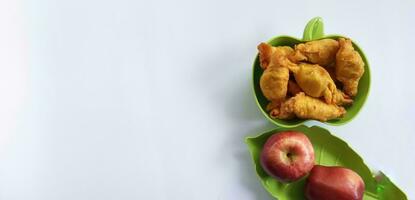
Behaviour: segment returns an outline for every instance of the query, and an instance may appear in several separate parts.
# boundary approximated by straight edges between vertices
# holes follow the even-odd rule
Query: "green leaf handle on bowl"
[[[365,102],[369,93],[370,85],[370,70],[369,63],[362,49],[352,40],[355,49],[361,56],[365,64],[365,71],[359,82],[358,91],[357,95],[354,97],[354,101],[352,105],[346,108],[347,112],[346,115],[339,119],[331,120],[323,123],[334,125],[342,125],[351,121],[359,113]],[[294,37],[282,35],[282,36],[275,37],[267,42],[273,46],[289,46],[293,47],[297,44],[307,41],[326,38],[335,39],[346,36],[336,35],[324,35],[324,27],[322,19],[319,16],[309,21],[304,30],[303,39],[299,39]],[[266,107],[269,101],[264,97],[260,88],[259,83],[260,78],[263,72],[259,64],[259,58],[257,54],[253,64],[253,88],[256,102],[261,111],[268,120],[280,127],[295,127],[301,125],[310,120],[297,119],[289,120],[272,119],[266,109]]]
[[[319,17],[315,17],[308,22],[304,30],[303,35],[303,41],[309,41],[319,39],[323,37],[324,37],[324,25],[322,19]]]
[[[308,127],[302,125],[294,128],[279,128],[266,132],[255,137],[247,137],[245,140],[251,154],[257,174],[264,188],[275,198],[282,200],[301,200],[305,199],[304,194],[305,178],[292,183],[282,183],[268,175],[263,169],[260,163],[260,155],[263,146],[268,138],[274,134],[283,131],[291,130],[303,132],[309,138],[313,145],[315,152],[315,160],[316,164],[328,166],[342,166],[351,169],[360,175],[364,181],[366,186],[363,200],[407,200],[406,195],[382,173],[375,175],[373,174],[360,156],[345,142],[339,138],[333,135],[327,130],[318,126]]]

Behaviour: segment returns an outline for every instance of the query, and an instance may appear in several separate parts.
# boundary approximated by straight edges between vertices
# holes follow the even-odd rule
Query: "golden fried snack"
[[[331,79],[335,82],[339,80],[336,79],[335,72],[335,62],[333,62],[333,63],[327,66],[323,66],[330,75]]]
[[[289,72],[288,68],[282,67],[268,67],[264,72],[261,77],[260,80],[260,87],[263,94],[269,101],[274,102],[280,102],[284,100],[286,96],[287,92],[287,88],[289,77]]]
[[[306,61],[323,66],[326,66],[334,62],[336,58],[336,54],[339,48],[339,44],[336,40],[330,39],[322,39],[320,40],[312,41],[296,45],[295,48],[295,53],[289,56],[290,60],[297,63],[301,61]]]
[[[335,83],[331,78],[328,72],[322,67],[318,65],[309,64],[305,63],[301,63],[298,65],[293,65],[288,67],[293,73],[296,81],[299,86],[307,95],[318,98],[320,97],[324,97],[325,101],[330,104],[334,103],[333,96],[334,93],[337,92]]]
[[[285,108],[284,112],[287,113],[293,112],[298,118],[305,119],[314,119],[322,121],[325,121],[338,118],[343,116],[347,111],[342,107],[338,106],[334,104],[328,104],[316,98],[310,97],[302,92],[293,97],[289,100],[287,100],[288,104]]]
[[[272,101],[268,103],[266,107],[266,111],[270,111],[272,110],[280,107],[282,102],[280,101]]]
[[[339,105],[349,105],[353,103],[353,100],[349,97],[351,96],[349,96],[344,93],[339,89],[336,90],[338,91],[334,93],[333,98],[334,104]]]
[[[364,72],[364,63],[359,53],[354,50],[351,40],[349,39],[340,38],[339,41],[340,48],[336,56],[336,62],[335,71],[336,79],[343,83],[343,89],[345,93],[353,97],[357,94],[358,86],[359,81],[362,76]]]
[[[295,81],[289,80],[288,85],[288,93],[292,96],[294,96],[299,93],[303,91],[301,89]]]
[[[294,106],[292,106],[295,100],[294,98],[290,98],[278,105],[280,106],[275,107],[270,111],[270,115],[272,118],[283,119],[292,119],[296,116],[291,108]]]
[[[281,57],[285,57],[294,52],[294,51],[291,47],[287,46],[274,47],[266,43],[262,43],[257,46],[259,51],[260,65],[263,70],[267,69],[268,67],[273,65],[273,60],[278,59]]]
[[[343,116],[346,112],[346,110],[342,107],[336,105],[330,104],[328,104],[318,99],[307,96],[303,93],[300,93],[294,97],[294,104],[293,108],[292,108],[295,114],[298,118],[307,119],[314,119],[322,121],[326,121],[331,119],[335,119]]]
[[[287,92],[287,88],[289,77],[289,70],[285,67],[282,66],[289,60],[285,57],[294,51],[291,47],[274,47],[270,45],[265,43],[261,43],[258,47],[260,56],[260,61],[261,67],[265,70],[260,79],[260,87],[265,97],[276,105],[284,100],[286,96]]]

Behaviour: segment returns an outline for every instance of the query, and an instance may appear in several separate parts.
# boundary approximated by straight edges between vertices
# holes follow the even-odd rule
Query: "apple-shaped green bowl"
[[[360,54],[365,64],[365,71],[359,82],[358,92],[354,99],[354,103],[350,106],[346,107],[347,112],[345,116],[339,119],[331,120],[323,123],[334,125],[343,125],[350,121],[356,116],[363,106],[369,93],[370,83],[370,73],[369,64],[363,51],[356,43],[352,41],[354,47]],[[273,46],[289,46],[293,47],[297,44],[309,41],[327,38],[335,39],[343,37],[344,38],[348,38],[340,35],[332,35],[324,36],[324,27],[321,18],[317,17],[309,21],[305,28],[303,35],[303,40],[288,36],[281,36],[275,37],[267,42]],[[257,53],[253,66],[253,88],[257,104],[264,115],[273,123],[281,127],[295,127],[305,123],[305,122],[310,120],[297,119],[287,120],[283,120],[271,118],[266,110],[266,107],[269,102],[262,93],[259,83],[263,71],[260,66],[259,60],[259,56]]]

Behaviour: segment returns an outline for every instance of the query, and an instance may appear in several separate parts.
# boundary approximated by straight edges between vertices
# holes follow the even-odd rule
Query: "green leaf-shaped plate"
[[[359,52],[365,64],[365,71],[359,82],[358,94],[354,97],[354,101],[352,105],[346,108],[347,112],[345,116],[340,119],[327,121],[326,123],[332,125],[342,125],[352,120],[356,116],[363,106],[369,93],[370,83],[370,75],[369,64],[362,49],[354,42],[352,41],[355,49]],[[309,21],[304,31],[303,40],[288,36],[279,36],[267,41],[273,46],[289,46],[293,47],[297,44],[308,41],[326,38],[335,39],[346,36],[334,35],[324,36],[324,29],[322,20],[318,16]],[[257,105],[268,120],[277,125],[283,127],[294,127],[302,124],[308,120],[297,119],[291,120],[283,120],[271,118],[266,110],[266,107],[269,102],[263,95],[259,85],[259,81],[263,71],[260,66],[258,54],[253,65],[253,87]]]
[[[260,155],[263,146],[269,137],[274,134],[282,131],[293,130],[302,132],[307,135],[313,145],[315,152],[315,160],[316,164],[327,166],[342,166],[351,169],[360,175],[365,182],[366,188],[364,196],[364,200],[405,200],[407,199],[406,195],[385,176],[381,173],[377,175],[372,174],[370,170],[359,155],[354,150],[349,147],[347,143],[337,137],[331,135],[329,131],[320,127],[314,126],[310,128],[303,125],[295,128],[280,128],[267,132],[255,137],[249,137],[245,139],[253,159],[257,174],[266,190],[274,197],[280,200],[301,200],[305,199],[304,194],[305,178],[292,183],[282,183],[273,178],[266,173],[261,166],[260,161]]]

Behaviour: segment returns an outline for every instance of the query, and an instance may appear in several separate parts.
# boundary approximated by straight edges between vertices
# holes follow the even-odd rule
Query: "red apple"
[[[306,135],[300,132],[292,131],[285,131],[273,135],[268,139],[263,148],[260,159],[263,169],[270,175],[283,182],[290,182],[298,180],[307,174],[314,166],[314,150],[312,145]]]
[[[364,183],[362,179],[358,174],[351,170],[346,168],[340,167],[328,167],[316,165],[311,171],[306,184],[306,196],[308,200],[362,200],[365,187]]]

